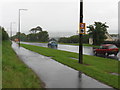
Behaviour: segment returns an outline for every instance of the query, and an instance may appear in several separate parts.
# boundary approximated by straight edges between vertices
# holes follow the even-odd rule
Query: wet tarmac
[[[79,46],[71,45],[67,45],[59,44],[58,47],[59,50],[63,50],[66,51],[79,53]],[[91,47],[83,46],[83,54],[87,55],[91,55],[94,56],[93,47]],[[111,55],[107,56],[103,55],[96,55],[99,57],[108,58],[118,60],[120,61],[120,51],[117,56]],[[27,44],[34,45],[38,46],[47,47],[47,43],[32,43],[26,42],[22,42],[20,43]]]
[[[19,48],[17,44],[13,42],[12,46],[15,51],[17,54],[26,65],[32,69],[45,84],[45,88],[111,88],[111,87],[101,83],[100,82],[96,80],[91,78],[92,77],[87,76],[79,71],[77,71],[60,63],[55,61],[56,60],[53,60],[49,57],[44,56],[34,52],[28,50],[22,47]]]

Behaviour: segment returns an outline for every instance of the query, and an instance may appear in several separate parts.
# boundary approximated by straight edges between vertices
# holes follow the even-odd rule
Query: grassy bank
[[[11,42],[9,41],[3,41],[2,44],[3,48],[2,46],[2,87],[5,88],[40,88],[41,86],[41,84],[38,78],[33,71],[26,66],[17,56],[11,47]]]
[[[2,44],[0,40],[0,89],[2,89]]]
[[[120,63],[120,62],[115,60],[103,58],[92,56],[84,55],[84,63],[83,65],[79,64],[77,60],[73,59],[74,58],[78,58],[78,54],[76,53],[75,53],[64,51],[48,48],[36,46],[30,45],[20,44],[24,47],[28,49],[36,52],[46,56],[52,57],[52,59],[53,59],[68,66],[73,68],[79,71],[81,71],[90,76],[98,80],[115,88],[118,88],[118,76],[110,74],[110,72],[118,73],[118,63]]]

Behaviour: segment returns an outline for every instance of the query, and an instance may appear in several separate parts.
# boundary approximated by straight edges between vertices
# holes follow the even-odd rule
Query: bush
[[[0,32],[2,32],[2,40],[8,40],[9,38],[8,34],[7,33],[4,29],[4,28],[0,26]]]
[[[63,43],[79,43],[79,35],[74,35],[70,37],[61,37],[58,42]],[[84,43],[88,44],[89,40],[89,35],[85,34],[87,35],[83,35],[82,37],[83,39],[83,43]]]

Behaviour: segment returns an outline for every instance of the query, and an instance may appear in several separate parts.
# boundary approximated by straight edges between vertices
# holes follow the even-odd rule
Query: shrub
[[[9,38],[9,37],[7,33],[4,28],[0,26],[0,32],[2,32],[2,40],[8,40]]]

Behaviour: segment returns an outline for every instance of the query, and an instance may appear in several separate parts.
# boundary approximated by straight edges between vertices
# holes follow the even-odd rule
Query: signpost
[[[79,32],[79,63],[82,64],[83,64],[83,49],[82,40],[82,36],[85,31],[85,24],[83,22],[83,0],[80,0],[80,19]]]

